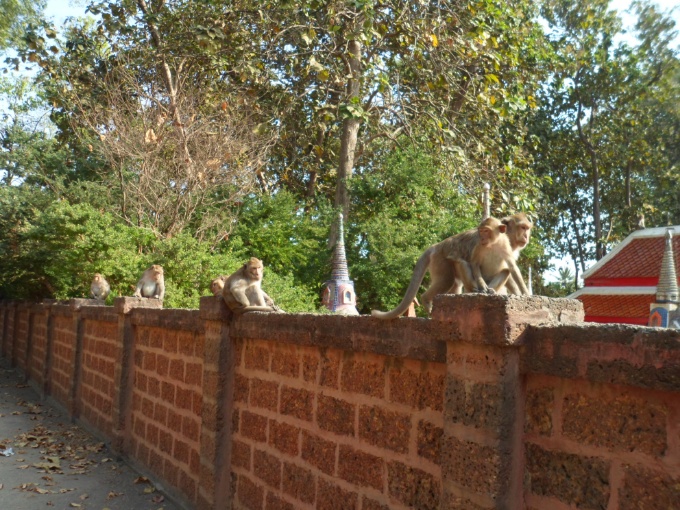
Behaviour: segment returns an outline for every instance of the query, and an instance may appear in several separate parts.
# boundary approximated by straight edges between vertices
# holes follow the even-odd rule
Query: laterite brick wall
[[[403,318],[386,322],[370,317],[252,313],[233,318],[220,299],[202,298],[200,310],[162,310],[158,301],[119,297],[111,308],[90,300],[72,300],[69,304],[0,302],[1,353],[43,394],[59,402],[76,420],[92,430],[188,508],[207,509],[502,509],[669,509],[680,502],[680,332],[639,327],[582,324],[583,310],[579,301],[530,297],[465,295],[437,297],[432,319]]]
[[[308,346],[291,345],[268,341],[251,340],[237,343],[232,469],[236,488],[236,508],[333,508],[341,504],[348,508],[379,508],[391,504],[392,508],[433,508],[438,504],[441,484],[438,442],[442,428],[442,407],[446,369],[444,364],[411,360],[400,360],[387,356]],[[412,490],[414,478],[418,489]]]

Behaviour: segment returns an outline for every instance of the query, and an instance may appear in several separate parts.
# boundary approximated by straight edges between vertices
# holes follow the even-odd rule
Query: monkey
[[[164,281],[164,271],[162,266],[155,264],[149,267],[143,274],[140,280],[138,281],[135,292],[132,296],[139,297],[152,298],[162,300],[164,299],[165,288]]]
[[[90,294],[93,299],[98,299],[105,300],[110,292],[110,286],[109,284],[100,273],[95,273],[91,285],[90,290]]]
[[[510,277],[515,281],[523,294],[529,294],[515,261],[514,254],[509,238],[506,234],[507,225],[496,218],[490,217],[482,222],[478,228],[480,241],[473,249],[469,265],[466,261],[458,259],[453,261],[457,266],[457,273],[464,281],[465,289],[471,288],[477,292],[501,293]]]
[[[462,293],[464,286],[463,276],[459,274],[463,269],[472,273],[468,264],[467,269],[460,261],[468,263],[471,259],[473,249],[480,241],[478,228],[470,230],[457,234],[429,247],[421,256],[416,263],[411,280],[404,297],[394,310],[384,312],[373,309],[371,313],[375,318],[390,319],[398,317],[406,311],[415,297],[426,272],[430,272],[431,280],[430,287],[421,295],[421,302],[430,316],[434,296],[443,293]],[[515,257],[519,255],[519,251],[529,243],[531,224],[523,213],[504,218],[500,220],[509,227],[506,231]],[[506,283],[512,293],[520,294],[519,287],[507,284],[512,280],[509,277]],[[465,291],[472,292],[474,288],[470,287]],[[468,284],[473,280],[470,276]]]
[[[247,262],[236,271],[227,277],[223,285],[222,295],[225,302],[230,309],[236,313],[242,313],[252,311],[280,311],[273,301],[261,288],[261,283],[263,276],[263,265],[262,261],[252,256],[248,262]]]
[[[221,297],[224,286],[226,281],[228,277],[223,275],[221,275],[211,281],[210,287],[212,294],[216,297]]]
[[[523,249],[530,243],[531,231],[533,224],[524,213],[518,213],[511,216],[504,217],[501,220],[507,227],[506,235],[508,236],[513,253],[513,256],[515,261],[519,258],[520,252]],[[531,295],[523,280],[514,276],[508,279],[506,286],[509,293],[519,295]]]

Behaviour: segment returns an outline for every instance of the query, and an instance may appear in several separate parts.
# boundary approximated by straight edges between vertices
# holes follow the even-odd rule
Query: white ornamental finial
[[[491,187],[489,183],[484,183],[483,188],[483,216],[482,221],[486,219],[490,216],[490,187]]]

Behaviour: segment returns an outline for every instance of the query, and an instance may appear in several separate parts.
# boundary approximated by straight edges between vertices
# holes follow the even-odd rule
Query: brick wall
[[[437,297],[432,320],[414,318],[384,321],[368,317],[250,313],[234,319],[219,299],[203,297],[200,310],[162,310],[156,301],[120,297],[111,308],[85,299],[63,304],[0,303],[1,352],[43,393],[61,404],[75,417],[191,509],[461,509],[673,508],[680,499],[680,333],[669,330],[579,323],[584,314],[578,300],[465,295]]]
[[[252,340],[237,343],[232,467],[236,489],[236,508],[263,508],[273,506],[284,508],[347,508],[351,507],[438,508],[441,482],[438,439],[441,435],[445,364],[400,360],[387,356],[308,346],[284,345],[271,341]]]

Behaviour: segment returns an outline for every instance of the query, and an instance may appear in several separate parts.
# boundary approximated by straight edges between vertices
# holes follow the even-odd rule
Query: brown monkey
[[[526,247],[530,241],[531,231],[533,224],[524,213],[520,213],[506,217],[501,220],[507,227],[506,233],[510,241],[515,262],[519,257],[520,251]],[[523,280],[519,281],[514,276],[505,283],[509,293],[518,295],[525,294],[530,294]]]
[[[431,311],[433,298],[438,294],[445,293],[461,293],[464,285],[463,276],[458,273],[462,270],[467,270],[466,276],[472,273],[469,265],[465,268],[459,261],[467,263],[471,260],[473,248],[478,244],[480,239],[478,229],[471,229],[462,233],[457,234],[429,247],[418,260],[414,269],[412,277],[404,297],[394,310],[386,312],[372,310],[372,315],[379,318],[386,319],[397,318],[405,312],[415,297],[426,272],[430,272],[431,280],[430,287],[421,295],[421,301],[429,316]],[[521,249],[528,243],[531,225],[524,214],[520,213],[503,219],[508,225],[511,231],[510,242],[513,251],[518,254]],[[469,286],[466,291],[471,292],[475,289]],[[517,287],[516,294],[521,293]],[[467,283],[472,281],[471,275]]]
[[[105,300],[110,292],[110,286],[109,284],[100,273],[95,273],[91,285],[90,289],[91,297],[94,299],[98,299]]]
[[[478,228],[479,236],[479,243],[473,248],[470,264],[463,260],[455,260],[458,275],[463,278],[466,289],[470,288],[478,292],[499,292],[503,290],[510,277],[515,281],[523,294],[529,293],[525,285],[514,258],[514,253],[509,238],[506,234],[507,225],[496,218],[490,217],[482,222]]]
[[[221,297],[222,293],[225,283],[228,277],[223,275],[212,280],[210,287],[211,291],[215,297]]]
[[[229,276],[224,283],[222,293],[225,302],[230,309],[236,313],[241,313],[251,311],[280,311],[273,301],[261,288],[261,283],[263,276],[263,265],[262,261],[252,256],[243,266]]]
[[[137,284],[135,292],[132,296],[137,297],[153,298],[163,300],[165,291],[164,280],[164,271],[161,265],[154,264],[145,271]]]

